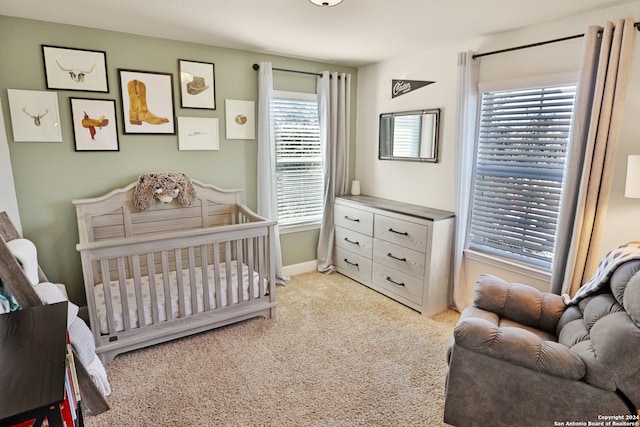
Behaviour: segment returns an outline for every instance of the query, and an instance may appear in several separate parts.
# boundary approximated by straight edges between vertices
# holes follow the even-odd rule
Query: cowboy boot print
[[[132,125],[140,125],[144,122],[154,125],[168,123],[170,119],[156,116],[148,110],[146,95],[146,85],[142,82],[138,80],[132,80],[127,83],[130,102],[129,118]]]

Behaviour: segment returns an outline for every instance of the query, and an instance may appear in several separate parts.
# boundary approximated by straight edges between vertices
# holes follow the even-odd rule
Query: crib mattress
[[[178,283],[175,270],[169,273],[171,313],[173,319],[188,316],[194,314],[191,301],[190,271],[186,268],[182,273],[184,292],[183,313],[181,313],[178,291]],[[110,289],[116,333],[124,330],[123,309],[119,281],[111,281]],[[109,334],[106,305],[103,284],[101,283],[95,286],[94,290],[97,316],[102,334]],[[143,304],[143,326],[153,324],[152,309],[152,301],[150,291],[150,281],[148,276],[141,276],[140,281],[140,288]],[[128,314],[131,328],[139,328],[139,318],[136,300],[135,284],[133,279],[126,279]],[[164,286],[162,273],[157,273],[155,277],[158,319],[159,322],[166,321]],[[204,312],[204,297],[201,267],[196,267],[195,272],[197,308],[195,312]],[[219,263],[220,287],[220,300],[223,307],[227,305],[227,290],[226,263]],[[209,291],[209,304],[212,309],[216,307],[215,292],[215,278],[214,265],[207,267]],[[236,261],[230,261],[232,289],[232,303],[238,303],[238,270]],[[249,267],[242,263],[243,301],[249,300]],[[259,274],[253,271],[251,283],[254,288],[254,295],[259,295]]]

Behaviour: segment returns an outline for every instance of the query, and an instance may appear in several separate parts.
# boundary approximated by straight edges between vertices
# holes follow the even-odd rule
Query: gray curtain
[[[324,197],[323,216],[317,250],[318,271],[325,273],[334,272],[333,259],[334,231],[334,219],[333,204],[336,196],[347,194],[349,176],[348,171],[349,158],[348,154],[350,129],[350,104],[351,78],[350,74],[340,73],[330,73],[326,70],[318,77],[317,88],[319,110],[320,132],[323,154],[324,176]]]
[[[257,200],[258,204],[257,213],[262,216],[269,219],[277,219],[278,208],[277,201],[275,154],[275,145],[270,116],[270,102],[273,96],[273,83],[272,66],[270,62],[260,62],[258,73],[258,121],[257,125],[258,143],[257,178]],[[275,230],[275,254],[274,252],[276,282],[283,285],[289,281],[289,277],[285,276],[282,271],[282,260],[279,228],[276,223]]]
[[[573,295],[595,272],[598,262],[603,221],[605,217],[615,162],[623,108],[635,34],[633,19],[628,18],[615,23],[607,22],[604,27],[590,26],[585,35],[584,53],[581,66],[567,167],[552,270],[551,291],[555,293]]]

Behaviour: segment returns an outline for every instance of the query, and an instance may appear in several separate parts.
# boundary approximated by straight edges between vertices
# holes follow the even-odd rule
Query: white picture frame
[[[215,150],[219,150],[219,124],[217,118],[182,117],[178,117],[178,142],[180,151]]]
[[[7,89],[14,140],[16,142],[62,142],[62,136],[57,92],[28,90]]]
[[[237,139],[254,140],[256,124],[255,119],[255,102],[252,101],[225,99],[226,123],[226,139]]]

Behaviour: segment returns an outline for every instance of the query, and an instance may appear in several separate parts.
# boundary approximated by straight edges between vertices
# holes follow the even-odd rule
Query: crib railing
[[[275,274],[270,255],[273,245],[273,222],[265,221],[239,204],[234,224],[194,230],[161,233],[78,244],[83,265],[84,279],[92,331],[97,343],[110,343],[157,328],[166,328],[166,323],[184,324],[186,319],[200,313],[233,311],[233,306],[250,305],[275,300]],[[101,311],[105,312],[106,321],[99,319],[95,291],[101,283],[104,296],[104,306]],[[145,307],[143,294],[146,289],[151,304]],[[116,313],[121,313],[120,323],[116,326]],[[113,300],[114,293],[118,293],[120,298]],[[133,322],[128,314],[134,311]],[[233,277],[237,277],[237,288],[234,284]],[[177,298],[177,309],[172,301]]]

